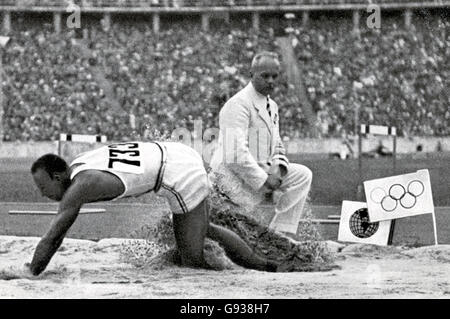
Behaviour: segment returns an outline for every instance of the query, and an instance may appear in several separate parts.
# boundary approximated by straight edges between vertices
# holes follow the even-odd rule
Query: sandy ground
[[[39,238],[3,236],[0,240],[0,298],[168,298],[172,299],[185,298],[260,298],[264,299],[277,298],[287,299],[294,298],[450,298],[450,245],[429,246],[420,248],[388,247],[354,244],[343,245],[335,242],[327,242],[329,249],[335,252],[336,262],[342,269],[322,272],[269,273],[239,268],[221,271],[213,271],[189,269],[170,265],[161,265],[160,269],[146,267],[138,268],[124,261],[122,251],[124,239],[107,239],[96,242],[82,240],[66,239],[45,272],[36,279],[18,278],[14,275],[21,266],[30,260]]]

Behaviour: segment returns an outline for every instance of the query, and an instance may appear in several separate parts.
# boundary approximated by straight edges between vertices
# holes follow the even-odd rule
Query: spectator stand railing
[[[63,1],[57,0],[5,0],[0,3],[0,10],[15,11],[21,11],[62,12],[70,5],[78,5],[82,11],[89,12],[163,12],[184,13],[219,12],[253,12],[290,11],[336,9],[365,9],[373,1],[363,0],[213,0],[209,1],[203,0],[67,0]],[[376,4],[385,9],[428,8],[450,7],[450,0],[379,0]]]

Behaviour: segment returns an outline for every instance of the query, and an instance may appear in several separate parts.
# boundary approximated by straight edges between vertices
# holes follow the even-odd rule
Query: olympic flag
[[[436,222],[434,208],[431,186],[429,171],[425,169],[413,173],[372,180],[364,182],[364,188],[370,222],[390,220],[424,214],[432,214],[435,237],[435,243],[437,244]]]
[[[430,214],[434,213],[434,207],[431,188],[430,178],[428,170],[420,170],[414,173],[395,176],[372,180],[364,182],[364,186],[369,216],[371,222],[377,221],[388,220],[424,214]]]

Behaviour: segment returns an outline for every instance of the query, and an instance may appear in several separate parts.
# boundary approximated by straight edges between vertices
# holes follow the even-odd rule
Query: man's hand
[[[268,174],[276,175],[277,176],[281,178],[283,178],[287,173],[287,168],[283,165],[274,165],[272,164],[269,169]]]
[[[282,181],[281,177],[277,174],[273,174],[269,173],[266,181],[263,186],[272,191],[278,189],[280,186]]]

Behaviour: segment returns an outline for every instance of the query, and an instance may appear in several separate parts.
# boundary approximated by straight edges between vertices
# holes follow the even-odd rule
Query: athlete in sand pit
[[[180,143],[168,142],[129,142],[105,146],[79,155],[69,166],[62,158],[52,154],[41,156],[31,167],[33,178],[42,195],[56,201],[60,201],[58,212],[51,224],[50,228],[37,245],[33,258],[29,268],[33,275],[39,275],[46,267],[61,244],[67,232],[76,219],[82,206],[87,203],[117,199],[123,197],[138,196],[152,191],[168,199],[173,215],[173,228],[182,265],[190,267],[210,268],[204,260],[203,249],[206,236],[220,243],[229,257],[237,264],[247,268],[269,271],[277,271],[276,263],[256,255],[246,243],[235,233],[222,227],[209,222],[208,206],[206,200],[210,191],[209,181],[201,157],[195,150]]]

